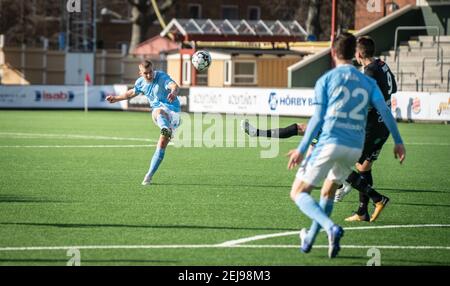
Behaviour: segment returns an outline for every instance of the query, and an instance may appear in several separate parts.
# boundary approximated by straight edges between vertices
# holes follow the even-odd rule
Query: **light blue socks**
[[[308,193],[302,192],[296,197],[295,202],[296,204],[302,212],[306,214],[307,216],[320,225],[328,232],[334,224],[333,222],[319,205],[315,201]]]
[[[156,172],[164,157],[165,151],[165,149],[162,149],[158,146],[156,149],[151,161],[149,171],[148,173],[151,177]]]
[[[314,219],[306,237],[306,240],[310,243],[314,243],[315,239],[321,228],[321,227]],[[328,217],[331,215],[333,207],[333,199],[328,199],[324,197],[321,197],[320,200],[319,205]]]

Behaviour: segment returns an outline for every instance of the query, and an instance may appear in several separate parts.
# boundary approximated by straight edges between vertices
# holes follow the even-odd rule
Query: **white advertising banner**
[[[415,92],[399,92],[391,96],[391,109],[393,114],[397,119],[408,120],[450,121],[450,93],[437,93]]]
[[[315,107],[312,104],[314,96],[314,89],[282,89],[260,88],[225,88],[191,87],[189,94],[189,112],[225,113],[250,114],[278,115],[289,116],[303,116],[308,117],[313,115]],[[404,120],[450,121],[450,93],[405,92],[399,92],[391,96],[391,106],[394,117]]]
[[[84,108],[84,86],[80,85],[71,86],[35,85],[0,85],[0,108],[14,108],[51,109],[53,108],[57,109],[61,108],[76,109]],[[103,109],[127,109],[127,101],[123,101],[111,104],[104,99],[109,95],[115,96],[124,93],[127,89],[127,85],[110,85],[106,86],[88,86],[88,108]]]
[[[284,115],[295,116],[312,116],[315,108],[313,107],[314,89],[287,89],[265,88],[220,88],[198,87],[191,87],[189,94],[189,112],[196,112],[223,113],[250,114]]]

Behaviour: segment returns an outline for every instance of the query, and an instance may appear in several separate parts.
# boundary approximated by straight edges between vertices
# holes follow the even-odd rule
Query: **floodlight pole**
[[[336,0],[332,0],[332,6],[331,25],[331,32],[330,41],[330,45],[332,48],[335,38],[335,33],[336,27],[335,29],[336,19]],[[332,68],[335,67],[334,61],[330,52],[331,62],[331,66]]]
[[[332,7],[331,24],[331,35],[330,40],[332,46],[333,44],[335,39],[336,25],[336,0],[332,0]]]

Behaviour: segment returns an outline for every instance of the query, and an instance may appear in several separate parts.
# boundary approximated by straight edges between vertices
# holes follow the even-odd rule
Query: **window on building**
[[[222,19],[228,19],[232,20],[239,19],[239,11],[238,6],[230,5],[223,5],[221,6],[222,14]]]
[[[251,20],[260,20],[260,7],[256,6],[249,6],[248,9],[248,19]]]
[[[236,61],[238,62],[234,62],[234,66],[233,70],[234,72],[233,79],[233,83],[236,84],[243,84],[241,85],[250,84],[256,84],[256,62],[254,61]]]
[[[208,69],[207,69],[203,71],[197,71],[196,76],[196,85],[201,86],[207,86],[208,84]]]
[[[191,63],[189,59],[183,59],[182,74],[182,84],[185,85],[190,85],[191,83]]]
[[[194,19],[201,19],[202,15],[201,10],[202,6],[199,4],[189,4],[188,7],[188,13],[189,13],[188,17]]]
[[[224,85],[231,85],[232,81],[231,82],[232,74],[232,64],[231,60],[227,60],[226,62],[225,60],[224,71]]]

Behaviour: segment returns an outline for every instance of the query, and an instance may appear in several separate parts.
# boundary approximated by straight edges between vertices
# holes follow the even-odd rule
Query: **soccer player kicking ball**
[[[317,82],[315,88],[315,100],[316,110],[309,122],[304,136],[298,148],[289,151],[288,169],[292,169],[301,163],[291,189],[290,196],[300,210],[314,221],[308,233],[301,231],[301,252],[308,253],[311,249],[314,242],[310,237],[315,237],[321,226],[328,233],[329,247],[328,254],[330,258],[336,257],[340,249],[340,239],[344,234],[344,230],[329,218],[333,206],[335,191],[351,172],[354,164],[360,157],[364,143],[368,107],[369,103],[377,109],[391,133],[395,142],[394,153],[402,163],[405,158],[405,149],[395,121],[375,81],[364,75],[351,64],[351,60],[355,54],[356,40],[354,36],[348,33],[343,33],[334,41],[331,53],[337,67],[321,77]],[[313,188],[318,185],[325,179],[321,191],[320,203],[318,205],[310,194]],[[309,156],[303,160],[305,154],[313,138],[321,131],[318,142]]]
[[[126,100],[141,94],[146,96],[152,109],[152,118],[154,122],[161,130],[161,134],[154,154],[151,160],[149,169],[143,180],[142,185],[150,185],[153,177],[164,157],[166,148],[175,130],[180,124],[180,103],[177,97],[179,88],[176,82],[168,75],[162,71],[157,71],[153,70],[153,63],[147,60],[139,65],[139,72],[141,77],[136,80],[134,88],[119,96],[107,96],[106,100],[113,103],[123,100]]]

